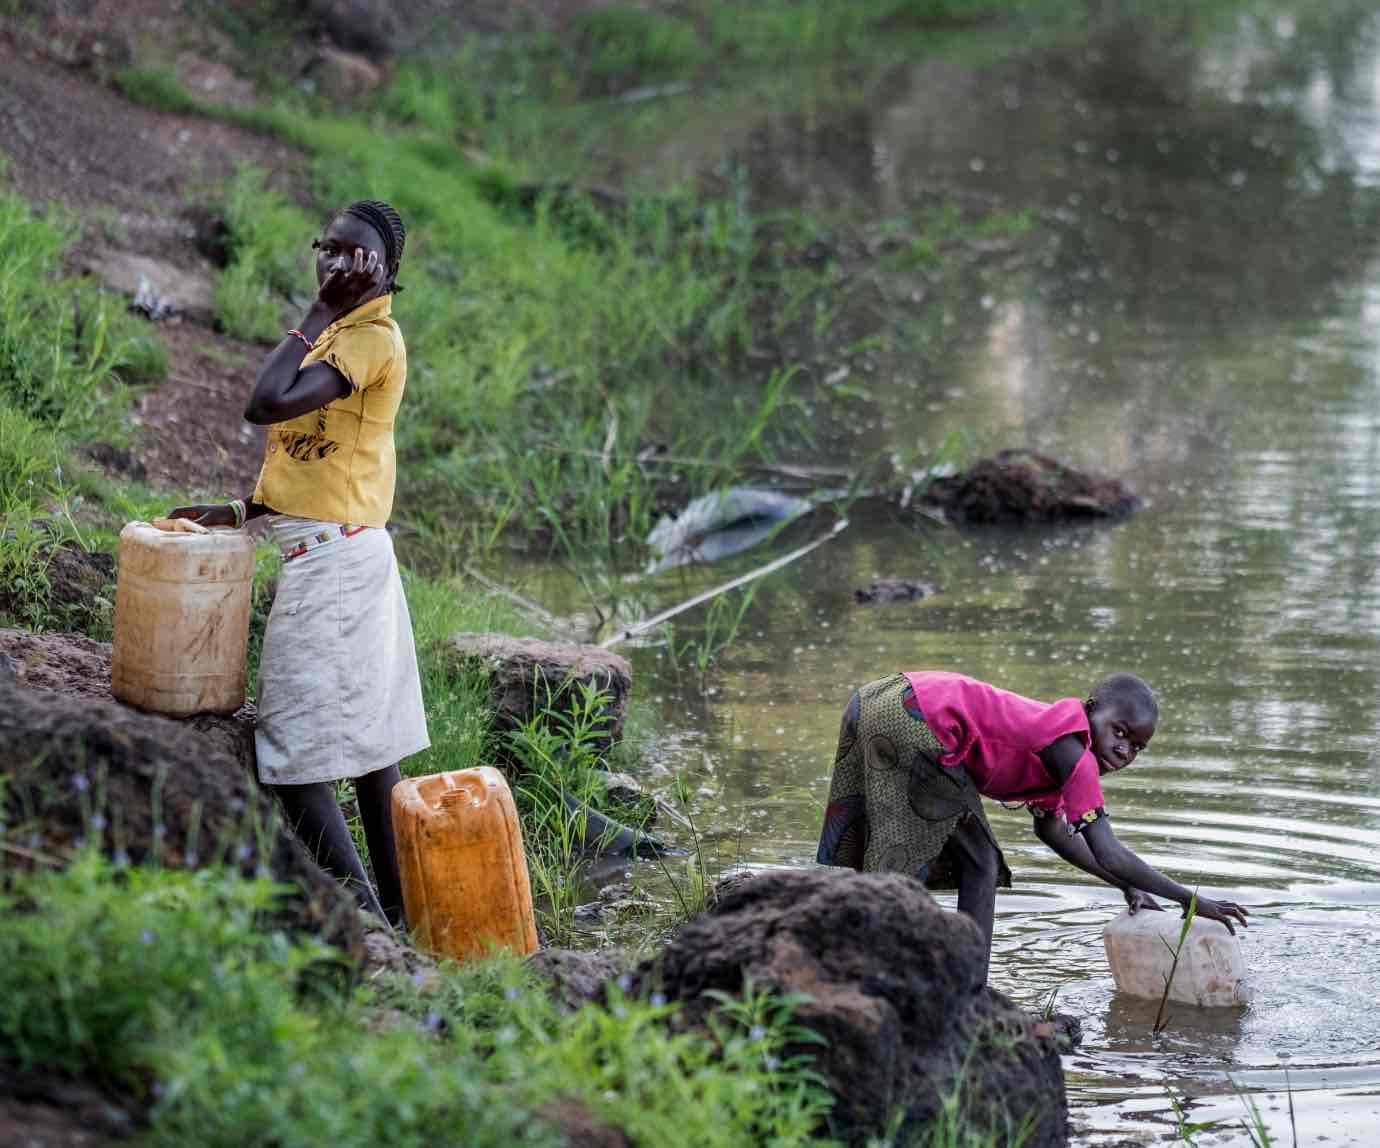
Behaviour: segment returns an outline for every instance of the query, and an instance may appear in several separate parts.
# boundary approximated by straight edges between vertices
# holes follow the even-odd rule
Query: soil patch
[[[137,1130],[137,1120],[132,1110],[89,1083],[70,1080],[54,1073],[21,1070],[0,1061],[0,1144],[26,1148],[97,1148],[128,1139]]]
[[[309,187],[307,158],[280,141],[196,116],[163,112],[134,104],[115,91],[75,71],[43,59],[34,44],[0,27],[0,73],[5,75],[6,98],[0,102],[0,150],[10,158],[5,181],[32,203],[61,205],[99,223],[113,245],[208,275],[211,267],[196,252],[197,222],[187,209],[230,179],[239,165],[250,163],[269,171],[271,184],[299,198]],[[122,14],[112,27],[126,26],[129,17]]]
[[[274,801],[258,787],[253,771],[252,711],[245,710],[231,718],[207,716],[175,721],[122,706],[109,698],[109,646],[70,636],[0,631],[0,649],[18,668],[19,686],[0,680],[0,773],[7,781],[0,795],[7,832],[7,863],[62,863],[83,843],[96,841],[109,856],[135,864],[157,860],[166,865],[193,868],[222,861],[250,875],[264,870],[293,889],[280,910],[281,925],[335,943],[357,961],[363,953],[360,916],[348,894],[315,864],[300,842],[280,824]],[[45,692],[28,687],[55,684],[62,692]]]
[[[179,500],[209,499],[219,501],[251,493],[264,454],[264,430],[243,421],[244,406],[265,349],[230,339],[189,323],[162,324],[159,330],[168,351],[169,371],[164,382],[138,400],[133,418],[139,429],[135,451],[153,485],[177,491]]]
[[[1082,472],[1032,450],[1010,449],[981,460],[961,474],[933,481],[925,492],[921,505],[939,509],[952,521],[981,525],[1015,525],[1120,518],[1141,508],[1142,500],[1125,484],[1114,478]]]

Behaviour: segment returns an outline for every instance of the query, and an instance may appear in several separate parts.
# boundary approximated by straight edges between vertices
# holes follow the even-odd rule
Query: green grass
[[[0,898],[0,1041],[21,1068],[55,1070],[103,1080],[150,1106],[143,1144],[241,1147],[248,1144],[370,1146],[381,1143],[431,1148],[558,1143],[541,1111],[557,1099],[574,1100],[640,1142],[699,1148],[806,1144],[827,1110],[828,1099],[785,1051],[804,1036],[790,1022],[791,1003],[754,990],[724,1002],[708,1037],[671,1030],[672,1006],[613,995],[607,1009],[590,1006],[563,1016],[520,963],[507,959],[443,970],[436,985],[423,988],[402,977],[345,994],[305,972],[342,958],[319,944],[261,927],[278,894],[272,885],[219,871],[183,872],[119,869],[88,853],[65,871],[10,876]]]
[[[18,197],[0,190],[0,321],[0,550],[0,616],[33,627],[49,621],[48,552],[63,541],[87,542],[73,517],[82,500],[76,489],[82,478],[72,455],[81,443],[100,438],[119,442],[126,434],[119,419],[133,395],[132,386],[157,380],[167,369],[162,345],[141,321],[127,314],[122,299],[62,273],[61,258],[78,233],[72,219],[38,214]]]

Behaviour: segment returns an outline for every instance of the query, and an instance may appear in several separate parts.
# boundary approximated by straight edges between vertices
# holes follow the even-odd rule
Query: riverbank
[[[398,65],[389,82],[342,105],[256,75],[243,49],[265,50],[262,28],[220,45],[258,86],[225,81],[213,53],[190,65],[162,42],[55,64],[40,27],[15,30],[6,47],[45,135],[66,130],[44,93],[98,106],[118,89],[141,104],[129,126],[104,116],[113,139],[69,142],[78,157],[112,145],[133,160],[124,185],[101,191],[102,167],[51,179],[31,121],[10,139],[12,185],[61,203],[72,215],[40,217],[15,193],[4,196],[6,336],[12,370],[1,404],[4,616],[31,628],[110,637],[110,554],[120,524],[177,503],[244,493],[259,442],[238,423],[236,398],[262,350],[311,292],[300,268],[325,205],[353,198],[362,185],[396,202],[410,226],[401,307],[412,365],[397,519],[435,749],[407,763],[409,774],[474,765],[494,751],[481,676],[457,673],[443,646],[456,630],[541,632],[543,626],[463,575],[501,546],[547,553],[609,592],[646,556],[641,543],[658,513],[807,445],[808,419],[791,393],[804,343],[829,339],[832,311],[862,248],[846,253],[806,217],[758,217],[748,199],[696,191],[585,193],[583,179],[493,143],[569,103],[560,81],[504,108],[514,68],[588,62],[537,38],[490,51],[479,84],[440,83],[430,65]],[[709,1032],[677,1033],[671,1005],[620,997],[564,1015],[514,961],[438,973],[440,984],[396,977],[338,995],[297,997],[303,967],[347,958],[263,930],[273,891],[229,872],[128,869],[117,843],[95,831],[109,860],[34,840],[22,816],[6,823],[8,999],[46,1002],[5,1029],[7,1053],[39,1108],[54,1094],[43,1072],[81,1079],[93,1104],[105,1095],[149,1143],[301,1142],[447,1142],[457,1103],[467,1110],[463,1143],[546,1143],[804,1143],[823,1127],[831,1099],[785,1047],[797,1038],[789,1008],[747,995]],[[600,14],[579,35],[610,50],[576,82],[576,102],[663,74],[644,50],[678,25]],[[149,156],[174,186],[188,179],[203,129],[248,166],[197,189],[195,210],[131,193],[148,137],[174,144]],[[579,859],[547,849],[564,831],[539,804],[525,823],[535,873],[545,872],[547,935],[568,936]],[[962,247],[968,223],[950,215],[939,234],[907,237],[936,268]],[[256,578],[256,636],[271,594],[275,559],[263,552]],[[347,1074],[294,1071],[345,1044],[353,1049]],[[710,876],[694,857],[684,882],[691,911],[705,906]],[[243,102],[224,102],[185,82],[199,68]],[[892,14],[881,6],[864,23],[822,6],[853,38]],[[150,322],[79,274],[131,292]],[[717,397],[724,375],[742,380],[727,410]],[[677,63],[701,73],[713,55],[697,49]],[[770,26],[755,24],[744,44],[774,42]],[[557,771],[600,776],[589,756]],[[579,740],[544,747],[573,760]],[[646,932],[659,937],[679,912]]]
[[[1328,314],[1367,258],[1370,204],[1288,101],[1256,105],[1249,85],[1188,107],[1187,47],[1120,34],[1059,51],[1038,105],[1016,63],[995,88],[928,50],[1000,54],[1023,25],[946,8],[936,28],[910,20],[925,4],[769,4],[715,16],[711,5],[681,5],[675,14],[592,14],[570,38],[490,39],[437,61],[403,57],[328,101],[318,43],[241,26],[227,48],[276,64],[267,70],[171,38],[61,72],[50,91],[112,102],[115,85],[137,99],[105,121],[111,140],[69,136],[59,100],[25,127],[79,169],[58,190],[83,195],[80,248],[144,256],[191,274],[199,287],[180,325],[146,325],[58,280],[26,279],[14,298],[49,300],[38,326],[72,354],[70,402],[23,398],[3,414],[16,533],[2,552],[22,572],[21,621],[108,635],[108,605],[98,592],[54,613],[38,572],[49,532],[108,552],[118,523],[188,499],[241,494],[258,460],[236,421],[245,377],[309,288],[298,274],[302,246],[330,205],[357,196],[360,182],[398,202],[411,226],[401,316],[412,359],[397,538],[424,657],[435,751],[410,769],[471,765],[492,746],[478,688],[431,655],[455,629],[540,630],[542,625],[465,577],[472,564],[525,590],[544,577],[560,589],[532,595],[582,630],[656,611],[660,587],[623,579],[645,563],[644,537],[659,513],[773,463],[825,463],[883,482],[924,471],[948,437],[1045,426],[1055,417],[1075,460],[1122,466],[1145,454],[1160,506],[1186,498],[1173,484],[1224,425],[1261,430],[1213,404],[1237,376],[1273,378],[1273,336],[1290,312]],[[1151,536],[1158,574],[1136,583],[1140,554],[1103,535],[930,548],[890,522],[813,575],[768,586],[750,606],[736,644],[678,678],[653,659],[677,646],[639,651],[639,724],[654,735],[634,770],[683,769],[710,876],[726,861],[790,866],[809,856],[841,680],[861,681],[883,661],[941,657],[1041,697],[1079,690],[1090,663],[1144,657],[1184,723],[1217,746],[1207,707],[1180,684],[1219,656],[1193,623],[1170,644],[1160,602],[1187,613],[1220,576],[1179,542],[1217,536],[1193,518]],[[656,1139],[659,1126],[746,1144],[790,1106],[742,1117],[744,1065],[708,1058],[703,1040],[669,1048],[662,1016],[595,1008],[570,1025],[463,978],[452,989],[468,1005],[452,1014],[404,988],[400,1012],[422,1023],[390,1045],[359,1034],[379,1021],[384,995],[279,1009],[274,994],[295,983],[291,953],[234,999],[264,999],[283,1028],[322,1034],[289,1047],[303,1055],[358,1042],[362,1059],[343,1081],[251,1081],[241,1108],[234,1066],[172,1059],[173,1030],[128,995],[123,1016],[153,1035],[133,1078],[212,1080],[158,1136],[201,1123],[216,1108],[289,1134],[303,1105],[340,1109],[342,1142],[377,1134],[362,1109],[383,1110],[421,1140],[444,1138],[446,1115],[426,1109],[463,1071],[483,1082],[470,1100],[540,1110],[549,1078],[634,1141]],[[1083,891],[1057,893],[1079,960],[1034,947],[1022,965],[1023,923],[998,942],[1022,977],[1070,980],[1072,998],[1102,1006],[1088,969],[1099,957]],[[942,593],[916,612],[863,619],[838,606],[861,577],[935,573]],[[53,885],[24,887],[79,920],[132,910],[121,877],[93,876],[90,904]],[[1286,572],[1244,599],[1225,598],[1220,616],[1255,621],[1218,639],[1291,638],[1258,612],[1302,576]],[[1216,328],[1231,351],[1155,375],[1162,331]],[[399,1084],[377,1062],[435,1054],[433,1013],[449,1033],[437,1079]],[[1123,778],[1129,832],[1161,824],[1162,792]],[[676,913],[583,931],[650,945]],[[1172,727],[1157,747],[1184,759],[1175,785],[1215,810]],[[11,131],[12,182],[27,188],[44,156]],[[243,1019],[219,1005],[194,1021],[207,1049]],[[1260,672],[1308,714],[1314,697],[1275,666]],[[1225,562],[1282,546],[1276,535],[1247,533]],[[888,131],[886,121],[952,120],[950,133]],[[1296,402],[1282,383],[1269,404],[1235,391],[1249,415]],[[887,108],[870,134],[848,118],[879,99]],[[1132,90],[1126,117],[1105,117],[1100,97]],[[1196,6],[1190,46],[1227,5]],[[1139,1020],[1115,1014],[1106,1027],[1134,1045]],[[1263,511],[1243,496],[1238,516],[1264,532]],[[191,895],[171,877],[149,903]],[[202,981],[216,975],[202,950],[187,959]],[[849,61],[913,61],[903,75]],[[84,469],[73,456],[100,442],[100,464]],[[775,1101],[805,1080],[791,1065]],[[505,1091],[504,1065],[533,1089]],[[850,195],[868,204],[864,221],[843,208]],[[1127,400],[1142,368],[1156,385]],[[112,372],[151,391],[110,389]],[[1013,120],[968,113],[993,102]],[[804,1140],[806,1119],[772,1142]],[[660,1066],[644,1089],[643,1054]],[[1262,738],[1279,723],[1260,707]],[[1228,705],[1215,678],[1202,693]],[[789,1093],[810,1113],[819,1096]],[[1184,420],[1153,421],[1166,404]],[[97,947],[92,968],[117,964]]]

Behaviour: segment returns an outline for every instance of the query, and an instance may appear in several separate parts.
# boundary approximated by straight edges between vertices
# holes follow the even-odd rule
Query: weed
[[[1176,945],[1172,945],[1160,938],[1172,955],[1172,960],[1169,972],[1165,977],[1165,985],[1152,1030],[1156,1035],[1164,1030],[1168,1022],[1167,1007],[1172,986],[1181,954],[1196,916],[1196,890],[1185,910],[1179,938]]]
[[[685,863],[683,880],[677,880],[663,857],[658,856],[657,861],[670,886],[680,910],[680,921],[687,921],[707,911],[715,902],[714,886],[710,879],[705,859],[704,845],[694,821],[691,808],[689,783],[683,774],[677,774],[673,787],[673,794],[691,835],[691,852]]]
[[[115,84],[125,96],[134,102],[162,111],[178,113],[195,113],[201,110],[200,102],[182,83],[174,74],[161,70],[129,68],[118,72],[115,77]]]
[[[1196,1148],[1197,1136],[1202,1133],[1214,1131],[1219,1125],[1220,1121],[1194,1122],[1188,1120],[1188,1112],[1182,1100],[1170,1090],[1168,1096],[1175,1119],[1175,1132],[1178,1139],[1192,1148]]]
[[[800,1058],[786,1053],[812,1039],[790,1019],[795,1002],[747,985],[741,997],[724,997],[709,1036],[671,1031],[672,1005],[628,998],[610,985],[608,1005],[563,1014],[523,964],[511,958],[443,968],[427,988],[396,977],[351,994],[325,988],[304,995],[302,972],[337,956],[318,944],[261,927],[280,893],[273,885],[221,871],[120,870],[89,852],[65,871],[12,875],[0,898],[0,1041],[23,1067],[66,1071],[116,1083],[149,1106],[145,1142],[158,1146],[194,1143],[223,1148],[251,1143],[432,1146],[554,1145],[559,1141],[544,1114],[556,1098],[576,1101],[635,1140],[682,1148],[746,1148],[765,1141],[788,1148],[809,1143],[830,1102]],[[380,1007],[413,1021],[378,1025]]]

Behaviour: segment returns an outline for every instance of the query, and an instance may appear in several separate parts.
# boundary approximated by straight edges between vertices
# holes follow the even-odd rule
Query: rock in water
[[[1081,472],[1034,451],[1014,448],[978,462],[963,473],[933,480],[919,501],[920,505],[939,509],[952,521],[984,525],[1017,525],[1126,517],[1141,507],[1143,501],[1120,480]]]
[[[698,1025],[717,1005],[709,990],[740,994],[746,980],[785,993],[809,994],[795,1010],[795,1020],[827,1038],[827,1046],[802,1046],[836,1098],[829,1132],[852,1145],[883,1137],[895,1112],[904,1119],[896,1143],[926,1132],[956,1089],[971,1128],[1004,1144],[1008,1129],[1030,1121],[1023,1148],[1053,1148],[1067,1144],[1067,1113],[1063,1075],[1055,1040],[1003,995],[984,986],[980,974],[983,941],[975,924],[964,915],[942,910],[917,880],[894,874],[869,874],[823,869],[767,872],[729,884],[713,911],[686,924],[663,953],[642,963],[633,976],[634,989],[658,989],[682,1004],[677,1023]]]
[[[882,578],[874,580],[865,587],[856,588],[853,593],[855,601],[861,604],[880,604],[912,601],[931,596],[937,592],[934,584],[923,581],[900,578]]]

